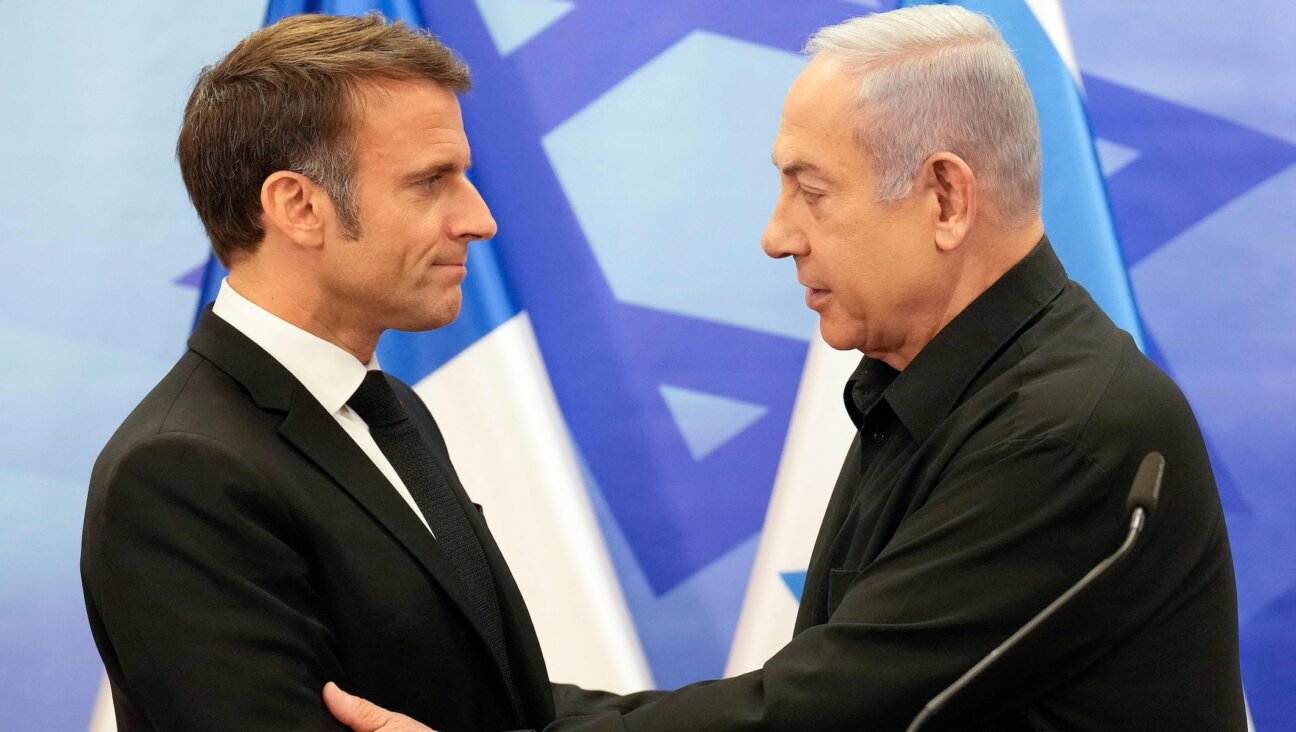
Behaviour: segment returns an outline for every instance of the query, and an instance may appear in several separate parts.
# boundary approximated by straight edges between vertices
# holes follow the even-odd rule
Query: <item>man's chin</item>
[[[423,313],[416,316],[402,319],[398,324],[389,329],[407,332],[426,332],[436,330],[449,325],[456,320],[461,310],[460,303],[456,302],[453,307],[436,312]]]
[[[858,334],[834,327],[821,317],[820,322],[820,334],[824,342],[835,350],[844,351],[856,350],[860,349]]]

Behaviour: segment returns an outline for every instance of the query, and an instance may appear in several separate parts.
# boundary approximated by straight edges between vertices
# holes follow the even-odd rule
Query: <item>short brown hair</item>
[[[352,188],[353,110],[365,81],[428,79],[459,94],[469,90],[470,72],[457,55],[428,33],[373,13],[361,18],[303,14],[286,18],[246,37],[217,63],[202,70],[187,104],[177,146],[177,156],[186,188],[220,261],[227,266],[236,255],[253,252],[264,236],[259,190],[267,177],[280,169],[298,172],[321,186],[331,196],[345,234],[358,237],[359,225]]]

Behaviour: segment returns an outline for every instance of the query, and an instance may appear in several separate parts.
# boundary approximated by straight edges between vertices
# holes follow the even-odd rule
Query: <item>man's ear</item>
[[[943,251],[951,251],[959,246],[967,236],[977,212],[978,183],[971,169],[963,159],[951,152],[938,152],[924,162],[921,175],[922,184],[932,198],[933,202],[935,244]]]
[[[334,215],[332,204],[324,190],[301,174],[289,171],[277,171],[266,178],[262,186],[260,199],[266,230],[275,229],[299,247],[308,248],[317,248],[323,245],[327,219]]]

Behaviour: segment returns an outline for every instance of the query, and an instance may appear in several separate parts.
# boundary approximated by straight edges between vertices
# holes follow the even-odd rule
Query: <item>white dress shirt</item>
[[[407,488],[371,435],[367,423],[345,403],[359,387],[368,370],[379,370],[376,354],[367,364],[363,364],[347,351],[275,316],[245,298],[233,289],[226,278],[222,283],[213,307],[213,312],[262,348],[289,371],[334,418],[387,479],[427,528],[427,522]]]

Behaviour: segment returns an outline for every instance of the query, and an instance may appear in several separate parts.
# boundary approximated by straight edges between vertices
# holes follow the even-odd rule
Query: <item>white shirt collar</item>
[[[359,387],[367,371],[379,369],[376,355],[365,365],[347,351],[281,319],[248,300],[233,289],[226,278],[222,282],[212,311],[267,352],[296,378],[330,414],[336,414]]]

